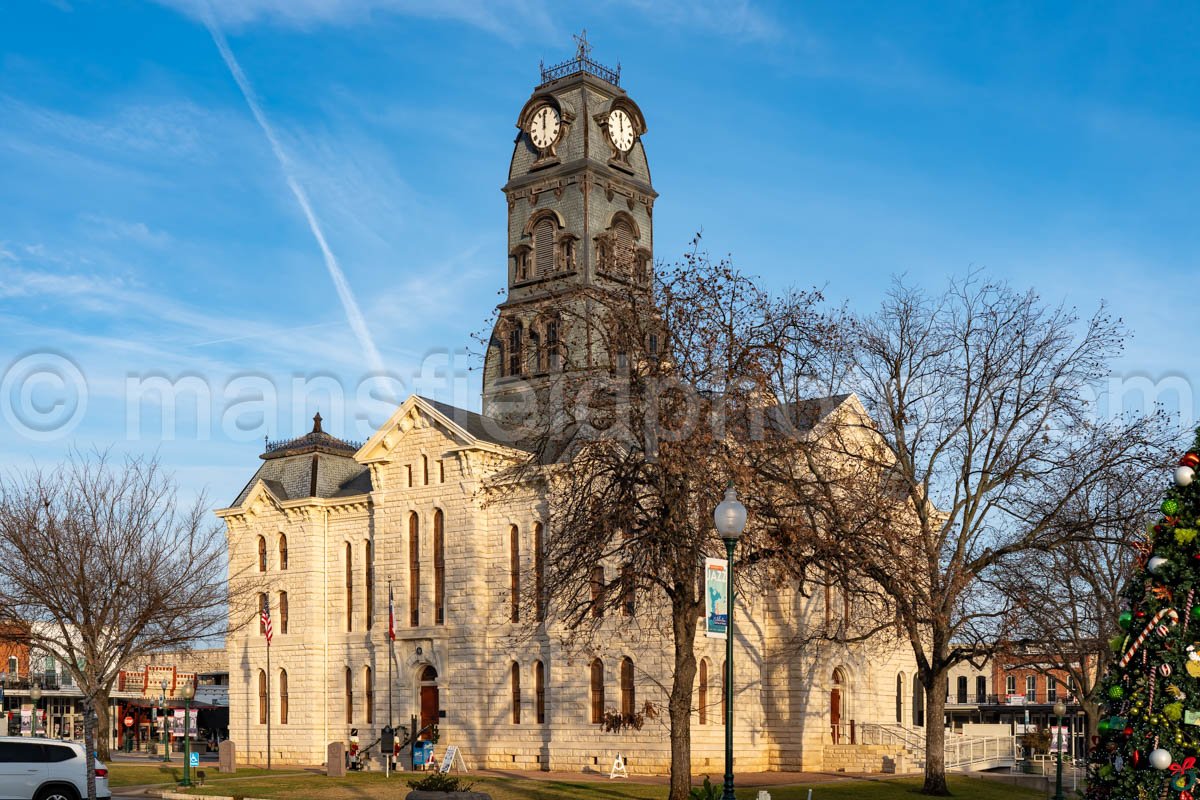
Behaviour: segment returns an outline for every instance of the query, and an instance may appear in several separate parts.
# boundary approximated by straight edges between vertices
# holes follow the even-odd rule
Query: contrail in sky
[[[306,193],[295,178],[292,165],[259,103],[253,89],[217,25],[211,10],[206,3],[204,7],[204,22],[258,124],[269,142],[287,183],[306,218],[311,231],[322,252],[327,269],[333,282],[350,326],[365,354],[368,367],[377,375],[385,372],[382,359],[367,327],[366,322],[337,259],[328,243]]]

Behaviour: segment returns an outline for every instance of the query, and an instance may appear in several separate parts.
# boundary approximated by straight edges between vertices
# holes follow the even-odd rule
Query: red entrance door
[[[840,688],[835,688],[831,690],[830,701],[830,709],[831,729],[832,739],[834,744],[840,743],[841,696],[841,692]]]
[[[420,727],[423,731],[427,726],[438,723],[439,713],[439,699],[438,686],[422,686],[420,692],[421,708]],[[429,739],[429,733],[421,735],[421,739]]]

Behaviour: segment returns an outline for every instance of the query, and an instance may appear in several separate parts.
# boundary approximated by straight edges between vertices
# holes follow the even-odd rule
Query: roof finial
[[[586,28],[584,28],[579,35],[572,35],[577,44],[577,60],[582,61],[590,60],[591,45],[588,43]]]
[[[318,410],[313,419],[313,433],[322,433],[322,418]]]

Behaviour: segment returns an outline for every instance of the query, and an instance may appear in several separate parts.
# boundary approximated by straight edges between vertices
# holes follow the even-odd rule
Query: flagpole
[[[267,666],[266,674],[267,678],[266,684],[267,692],[266,702],[267,720],[267,760],[266,767],[268,771],[271,770],[271,668],[270,660],[271,644],[271,639],[267,637],[266,667]]]
[[[388,723],[389,727],[393,727],[393,715],[394,711],[393,700],[393,681],[392,664],[394,657],[394,600],[390,578],[388,582],[389,594],[389,615],[388,646],[388,698],[389,706]]]

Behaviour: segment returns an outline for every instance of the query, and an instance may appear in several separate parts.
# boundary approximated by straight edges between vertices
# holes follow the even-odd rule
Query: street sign
[[[189,765],[194,768],[199,766],[199,752],[192,751],[189,755]]]
[[[134,718],[131,716],[126,716],[124,719],[124,725],[127,727],[132,727],[134,723]]]

